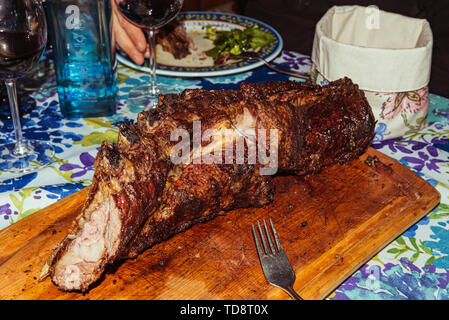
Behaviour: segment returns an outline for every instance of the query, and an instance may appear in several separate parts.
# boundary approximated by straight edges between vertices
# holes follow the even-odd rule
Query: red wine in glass
[[[25,31],[1,30],[0,26],[0,79],[7,79],[20,78],[27,74],[39,60],[44,48],[39,35]]]
[[[47,34],[47,42],[44,55],[41,58],[38,64],[34,67],[32,71],[18,81],[17,86],[19,96],[21,91],[28,96],[30,92],[41,91],[49,89],[56,88],[55,69],[52,57],[53,51],[50,31]],[[21,114],[25,114],[30,108],[27,104],[21,103],[20,106],[20,110]],[[46,16],[47,21],[48,19],[48,15],[47,10],[50,5],[46,0],[41,0]]]
[[[158,28],[164,25],[176,17],[181,8],[182,4],[180,1],[174,0],[154,0],[150,1],[146,0],[122,0],[118,5],[121,12],[126,18],[141,28]]]
[[[28,48],[39,47],[38,40],[36,36],[27,37],[26,32],[7,31],[5,32],[0,32],[0,79],[3,79],[17,75],[21,76],[26,74],[30,66],[34,66],[41,54],[41,49],[32,49],[29,52]],[[6,89],[0,86],[0,119],[11,119],[11,115],[9,105],[9,100],[6,94]],[[20,116],[28,113],[34,108],[36,104],[30,96],[19,99],[19,106]]]
[[[53,147],[45,142],[34,140],[24,140],[21,127],[16,86],[16,79],[23,77],[37,64],[43,53],[47,39],[46,35],[47,29],[44,11],[41,3],[35,0],[0,0],[0,80],[4,80],[9,100],[16,142],[0,146],[0,170],[7,172],[22,173],[35,171],[50,162],[54,153]]]
[[[150,107],[156,106],[159,94],[173,93],[175,90],[169,86],[157,84],[156,69],[156,50],[155,35],[156,29],[161,27],[173,20],[177,16],[183,5],[183,0],[115,0],[118,8],[122,15],[130,22],[147,32],[148,40],[148,44],[150,56],[147,63],[147,67],[149,68],[151,77],[150,84],[142,86],[132,89],[129,93],[127,101],[130,105],[144,109]]]

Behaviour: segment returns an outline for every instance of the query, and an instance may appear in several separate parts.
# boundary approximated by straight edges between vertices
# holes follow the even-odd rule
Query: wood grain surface
[[[50,279],[38,280],[44,263],[54,247],[62,240],[72,222],[79,212],[87,193],[87,188],[68,197],[19,221],[0,232],[0,299],[290,299],[282,290],[268,284],[261,269],[251,231],[251,222],[271,218],[287,254],[296,272],[297,278],[294,288],[304,299],[323,299],[343,281],[394,239],[432,210],[440,200],[440,194],[424,180],[394,160],[371,148],[361,158],[348,165],[335,165],[317,174],[304,177],[282,176],[276,178],[276,193],[274,202],[262,209],[239,209],[218,217],[209,222],[197,225],[143,252],[137,259],[121,261],[107,268],[106,272],[87,293],[63,292],[53,285]],[[380,161],[369,165],[371,157],[377,157]]]

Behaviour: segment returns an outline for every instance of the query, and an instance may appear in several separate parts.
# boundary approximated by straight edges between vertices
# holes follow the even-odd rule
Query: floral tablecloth
[[[391,140],[382,140],[384,127],[378,125],[373,146],[416,172],[433,185],[441,194],[442,200],[438,207],[394,241],[343,283],[328,299],[449,299],[449,111],[449,99],[430,94],[429,126],[419,132]],[[93,176],[93,163],[100,144],[103,140],[116,141],[118,126],[123,122],[134,121],[141,110],[126,106],[126,96],[131,88],[149,80],[149,75],[119,65],[119,101],[116,115],[111,117],[70,120],[64,119],[60,113],[56,89],[48,89],[33,93],[38,105],[32,112],[21,119],[25,138],[35,138],[50,142],[57,149],[53,163],[41,171],[21,176],[13,176],[0,171],[0,229],[5,228],[17,221],[89,185]],[[256,82],[285,80],[290,78],[262,67],[245,73],[211,78],[189,78],[159,77],[159,82],[181,89],[192,88],[217,89],[236,89],[241,81]],[[309,57],[284,50],[275,62],[300,71],[310,71],[311,61]],[[0,145],[13,140],[13,129],[11,120],[0,121]]]

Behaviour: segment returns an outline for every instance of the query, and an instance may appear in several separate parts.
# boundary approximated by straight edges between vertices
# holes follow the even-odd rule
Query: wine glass
[[[16,142],[0,146],[0,170],[8,172],[22,173],[35,171],[50,162],[54,154],[54,148],[46,142],[35,140],[25,140],[22,133],[16,87],[16,79],[24,76],[33,69],[40,59],[46,46],[47,36],[47,26],[44,11],[41,3],[36,0],[0,0],[0,80],[4,80],[9,100]]]
[[[47,32],[47,42],[45,50],[45,54],[41,58],[38,64],[34,67],[32,71],[18,81],[17,86],[18,92],[20,96],[20,90],[27,92],[33,92],[39,90],[41,91],[49,89],[56,88],[55,74],[55,70],[54,65],[51,60],[52,52],[53,51],[52,44],[50,40],[50,34],[51,33]],[[45,0],[41,0],[44,10],[47,16],[47,7],[51,5]],[[22,108],[20,111],[22,112]]]
[[[19,110],[19,116],[23,116],[29,113],[34,110],[37,104],[35,99],[31,96],[31,94],[25,90],[20,90],[20,84],[18,89],[17,87]],[[8,120],[12,119],[11,114],[9,100],[7,95],[6,88],[4,83],[0,82],[0,120]]]
[[[150,71],[150,83],[145,85],[134,88],[129,92],[127,101],[130,105],[141,108],[153,107],[157,105],[159,95],[173,92],[173,88],[167,85],[157,84],[156,67],[156,42],[155,35],[156,29],[161,27],[173,20],[177,15],[181,9],[183,4],[183,0],[115,0],[118,8],[121,13],[129,22],[146,31],[148,40],[149,56],[147,66]]]

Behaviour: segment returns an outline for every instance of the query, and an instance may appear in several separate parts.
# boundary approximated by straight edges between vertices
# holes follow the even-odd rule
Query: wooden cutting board
[[[57,289],[48,278],[42,281],[38,281],[42,266],[54,247],[62,240],[73,220],[79,212],[87,193],[87,188],[76,193],[16,223],[0,232],[0,299],[290,299],[283,291],[268,284],[264,277],[257,255],[251,229],[251,222],[271,218],[297,276],[294,288],[304,299],[323,299],[343,281],[394,239],[432,210],[439,203],[440,195],[431,185],[399,163],[371,148],[364,156],[348,165],[335,165],[318,174],[305,177],[284,176],[276,178],[277,189],[274,202],[265,208],[235,210],[206,223],[195,226],[144,252],[135,260],[126,260],[109,267],[104,275],[87,293],[63,292]],[[369,166],[367,160],[375,156],[381,161]]]

